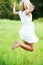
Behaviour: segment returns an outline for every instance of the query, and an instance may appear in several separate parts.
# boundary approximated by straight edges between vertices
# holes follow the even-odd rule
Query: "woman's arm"
[[[13,10],[13,14],[18,15],[20,13],[16,11],[16,4],[14,2],[13,7],[14,5]]]
[[[14,6],[13,10],[13,14],[18,15],[20,13],[16,11]]]
[[[28,14],[34,11],[35,6],[31,4],[28,5],[29,7],[25,12],[27,16]]]

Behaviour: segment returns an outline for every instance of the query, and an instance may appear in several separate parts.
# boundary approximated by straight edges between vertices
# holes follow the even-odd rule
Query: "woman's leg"
[[[25,44],[24,44],[17,42],[16,41],[16,45],[15,43],[12,48],[14,49],[15,48],[20,47],[28,51],[33,51],[34,49],[34,43],[32,43],[30,44],[24,41]]]
[[[31,46],[31,44],[23,40],[23,42],[27,45]]]
[[[34,49],[34,43],[29,43],[24,41],[25,44],[20,44],[20,48],[21,47],[26,50],[29,51],[31,51],[31,53]]]

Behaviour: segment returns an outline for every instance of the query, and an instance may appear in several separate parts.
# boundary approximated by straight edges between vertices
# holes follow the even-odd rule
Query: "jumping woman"
[[[24,42],[24,44],[23,44],[18,41],[17,41],[13,44],[12,49],[14,49],[18,47],[20,47],[28,51],[31,51],[31,53],[34,49],[34,43],[35,43],[39,40],[34,31],[34,25],[32,21],[32,13],[35,7],[36,6],[32,5],[33,4],[29,1],[31,0],[24,0],[26,1],[22,0],[20,3],[19,8],[20,6],[20,11],[17,12],[15,9],[16,8],[16,4],[14,2],[13,7],[14,5],[13,10],[13,14],[15,15],[19,15],[22,23],[22,26],[19,32],[19,34],[21,38]]]

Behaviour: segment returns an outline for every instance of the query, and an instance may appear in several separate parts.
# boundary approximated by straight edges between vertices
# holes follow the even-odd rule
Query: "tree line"
[[[0,0],[0,18],[4,18],[11,19],[19,20],[19,16],[17,16],[15,15],[14,17],[13,13],[12,9],[13,11],[13,6],[12,5],[14,1],[15,1],[17,5],[16,9],[18,12],[19,8],[19,4],[20,0]],[[40,18],[38,17],[43,17],[43,0],[31,0],[31,2],[35,5],[35,9],[32,14],[33,14],[33,19]]]

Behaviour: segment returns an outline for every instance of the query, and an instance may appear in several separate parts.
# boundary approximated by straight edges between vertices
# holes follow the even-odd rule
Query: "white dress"
[[[21,12],[23,11],[19,11],[19,15],[22,23],[22,26],[19,32],[19,34],[22,40],[23,40],[29,43],[33,43],[38,41],[39,40],[34,31],[34,25],[32,21],[32,14],[30,12],[30,16],[26,16],[25,11]]]

